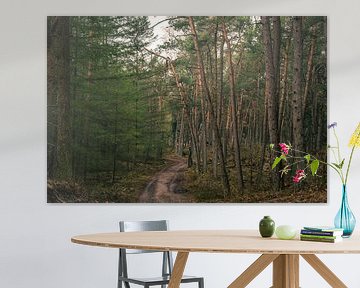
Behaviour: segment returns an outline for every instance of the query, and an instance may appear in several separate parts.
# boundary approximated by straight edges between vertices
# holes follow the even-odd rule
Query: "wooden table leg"
[[[271,263],[280,255],[277,254],[263,254],[244,271],[239,277],[228,286],[228,288],[243,288],[245,287],[259,274]]]
[[[292,288],[299,288],[299,255],[297,254],[290,254],[292,255],[287,255],[288,262],[289,280],[289,287]]]
[[[293,254],[281,254],[278,258],[274,260],[273,265],[273,288],[299,288],[299,255]]]
[[[331,287],[338,288],[347,288],[347,286],[329,269],[316,255],[312,254],[302,254],[301,256],[316,270]]]
[[[180,286],[181,281],[185,268],[189,253],[190,252],[178,252],[176,258],[173,269],[168,288],[179,288]]]

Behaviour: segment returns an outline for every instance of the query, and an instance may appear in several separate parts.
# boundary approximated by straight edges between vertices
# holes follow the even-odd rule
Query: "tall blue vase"
[[[335,218],[334,223],[335,227],[337,228],[341,228],[344,230],[343,233],[343,237],[349,237],[351,236],[353,232],[355,227],[356,221],[355,217],[350,208],[348,202],[347,192],[347,188],[346,185],[343,185],[342,192],[342,197],[341,206]]]

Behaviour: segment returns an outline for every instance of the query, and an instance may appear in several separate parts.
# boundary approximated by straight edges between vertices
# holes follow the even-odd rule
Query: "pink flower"
[[[303,180],[306,176],[305,171],[301,169],[300,169],[296,171],[295,176],[293,176],[293,181],[294,183],[298,183]]]
[[[304,170],[300,169],[296,171],[296,174],[304,175]]]
[[[283,154],[288,155],[289,151],[289,146],[284,143],[279,143],[279,145],[281,149],[282,153],[285,153]]]

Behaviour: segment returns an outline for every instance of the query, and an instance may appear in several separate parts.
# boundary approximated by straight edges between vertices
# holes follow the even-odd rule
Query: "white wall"
[[[282,0],[270,1],[240,0],[204,1],[184,0],[175,2],[167,0],[140,1],[136,0],[128,1],[102,0],[95,4],[85,0],[76,1],[71,0],[55,1],[38,0],[26,1],[13,0],[2,2],[0,22],[0,239],[0,287],[17,288],[45,288],[116,287],[116,249],[93,248],[71,244],[70,237],[77,234],[106,231],[116,231],[118,219],[155,219],[166,218],[171,221],[172,229],[219,229],[256,228],[262,215],[272,215],[278,224],[288,223],[299,227],[304,224],[331,223],[339,205],[340,197],[340,184],[335,174],[330,173],[329,194],[329,203],[324,205],[110,205],[55,205],[46,203],[46,15],[181,15],[185,14],[200,15],[327,15],[329,23],[329,97],[328,119],[339,123],[339,135],[344,146],[359,119],[360,95],[359,91],[360,75],[360,47],[358,13],[360,9],[360,2],[356,0],[308,0],[302,1]],[[207,288],[225,288],[256,256],[250,255],[192,254],[186,272],[205,276]],[[360,287],[360,279],[357,274],[360,255],[321,256],[350,287]],[[357,151],[349,185],[350,201],[355,214],[360,220],[360,184],[357,178],[360,172],[360,151]],[[301,287],[329,287],[302,261],[301,268]],[[270,287],[270,275],[268,268],[250,287]]]

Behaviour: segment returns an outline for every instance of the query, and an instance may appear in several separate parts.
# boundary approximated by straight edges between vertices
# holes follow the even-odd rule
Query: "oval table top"
[[[70,240],[74,243],[93,246],[119,248],[149,250],[171,251],[194,252],[232,253],[271,254],[331,254],[354,253],[360,253],[360,235],[355,235],[340,242],[336,243],[331,243],[300,241],[298,237],[291,240],[282,240],[274,237],[270,238],[262,238],[257,230],[180,230],[176,231],[126,232],[106,233],[101,233],[75,236]]]

